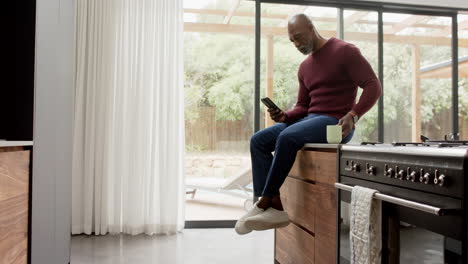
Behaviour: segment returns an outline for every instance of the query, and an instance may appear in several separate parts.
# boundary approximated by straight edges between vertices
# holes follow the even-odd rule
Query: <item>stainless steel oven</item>
[[[464,179],[466,171],[466,149],[436,150],[430,149],[424,151],[415,147],[407,148],[380,145],[364,146],[343,146],[339,151],[339,173],[336,185],[338,190],[337,213],[338,232],[337,263],[350,263],[350,245],[349,241],[351,193],[353,186],[362,186],[380,191],[373,198],[382,200],[382,263],[416,263],[433,264],[448,263],[452,264],[467,263],[466,229],[465,214]]]

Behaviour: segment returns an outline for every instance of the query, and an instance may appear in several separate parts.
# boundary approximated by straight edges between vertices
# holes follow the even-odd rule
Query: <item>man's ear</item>
[[[312,32],[314,31],[314,27],[313,24],[309,24],[308,27],[309,31]]]

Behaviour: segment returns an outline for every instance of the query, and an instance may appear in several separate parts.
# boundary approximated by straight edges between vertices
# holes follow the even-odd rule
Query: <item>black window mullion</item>
[[[458,77],[459,79],[458,72],[458,18],[456,13],[452,17],[452,111],[453,109],[452,115],[453,119],[452,121],[453,129],[453,134],[456,135],[459,133],[459,123],[458,116],[459,112],[458,95]]]
[[[338,37],[342,40],[344,40],[344,8],[340,7],[339,9],[338,7]]]
[[[383,57],[384,59],[383,52],[383,13],[381,9],[378,12],[378,76],[381,83],[382,89],[382,95],[378,102],[378,142],[384,142],[384,91],[383,86],[384,88],[384,84]]]
[[[260,58],[261,58],[260,54],[261,50],[260,51],[261,37],[261,0],[256,0],[255,7],[255,70],[254,99],[254,132],[260,131],[260,103],[259,105],[260,99]]]
[[[254,132],[260,131],[260,78],[261,56],[260,51],[261,45],[261,0],[256,0],[255,7],[255,76],[254,99]],[[253,192],[253,200],[255,203],[258,199]]]

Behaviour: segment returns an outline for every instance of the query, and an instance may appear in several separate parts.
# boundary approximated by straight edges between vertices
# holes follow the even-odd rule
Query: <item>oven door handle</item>
[[[379,193],[375,193],[374,196],[377,199],[391,203],[414,209],[432,214],[439,216],[451,214],[460,210],[457,209],[444,209],[425,204],[420,203],[392,196]],[[335,183],[335,188],[351,192],[353,190],[353,186],[348,185],[340,183]]]

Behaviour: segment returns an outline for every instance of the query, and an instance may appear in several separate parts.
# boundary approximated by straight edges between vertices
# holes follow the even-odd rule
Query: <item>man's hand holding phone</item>
[[[282,110],[273,108],[268,108],[268,111],[272,120],[274,120],[276,122],[284,122],[286,120],[286,116],[284,112]]]
[[[276,122],[283,122],[286,120],[286,116],[284,112],[275,104],[274,103],[270,98],[266,97],[264,98],[261,99],[261,100],[264,105],[268,107],[268,111],[270,114],[271,119],[275,121]]]

